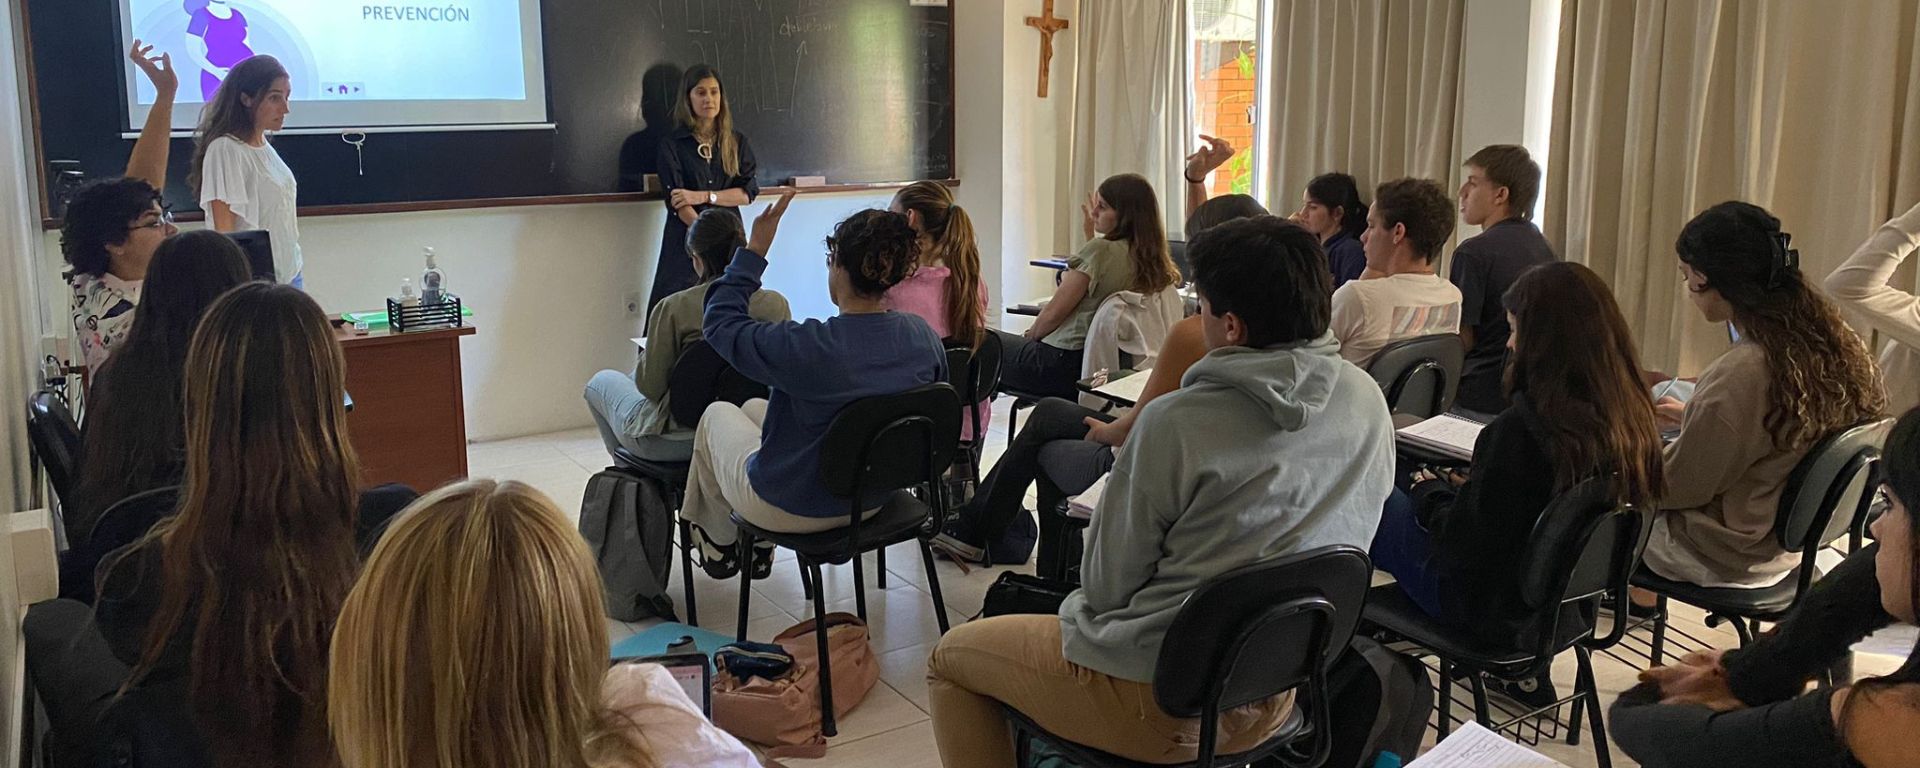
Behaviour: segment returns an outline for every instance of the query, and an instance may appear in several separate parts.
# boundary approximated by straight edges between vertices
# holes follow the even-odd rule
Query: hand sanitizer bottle
[[[446,299],[443,274],[436,264],[434,248],[428,247],[424,249],[425,268],[422,273],[420,299],[421,304],[430,306],[444,303]]]

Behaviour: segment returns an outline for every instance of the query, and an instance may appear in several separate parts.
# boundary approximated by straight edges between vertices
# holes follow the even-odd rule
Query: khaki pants
[[[739,407],[722,401],[711,404],[703,414],[696,431],[687,489],[680,516],[696,526],[715,544],[725,546],[737,542],[738,529],[729,517],[733,512],[762,529],[784,533],[816,533],[843,527],[850,522],[849,516],[811,517],[792,514],[763,499],[754,489],[748,477],[748,461],[760,448],[767,403],[765,399],[753,399]]]
[[[945,768],[1011,768],[1015,757],[1010,727],[999,706],[1004,702],[1059,737],[1133,760],[1154,763],[1177,763],[1198,758],[1199,720],[1167,716],[1155,703],[1151,684],[1124,680],[1073,664],[1063,658],[1060,618],[1053,615],[1020,615],[983,619],[954,628],[941,639],[929,661],[929,688],[936,741]],[[1217,753],[1226,754],[1253,749],[1278,731],[1291,713],[1293,694],[1288,693],[1221,713]]]

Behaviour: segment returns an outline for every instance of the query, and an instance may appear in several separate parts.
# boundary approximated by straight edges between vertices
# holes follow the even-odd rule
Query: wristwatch
[[[709,191],[709,205],[717,205],[717,191]]]

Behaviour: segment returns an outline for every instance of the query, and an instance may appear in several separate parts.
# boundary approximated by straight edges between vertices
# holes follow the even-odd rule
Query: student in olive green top
[[[1157,197],[1149,182],[1135,173],[1108,177],[1082,206],[1084,232],[1089,241],[1070,258],[1053,297],[1023,336],[997,331],[1003,343],[1003,386],[1027,394],[1068,398],[1076,397],[1075,382],[1080,378],[1086,338],[1094,313],[1103,301],[1116,292],[1129,290],[1145,294],[1157,293],[1178,283],[1179,275],[1169,251]]]
[[[687,251],[701,283],[663,298],[651,311],[647,325],[648,341],[631,376],[612,370],[602,370],[586,385],[585,398],[609,453],[622,447],[643,459],[659,461],[685,460],[690,456],[695,425],[681,425],[671,422],[667,388],[673,367],[686,349],[700,339],[706,294],[712,280],[723,273],[735,250],[747,243],[738,213],[725,208],[706,211],[697,219],[687,235]],[[749,316],[763,322],[782,322],[792,319],[788,302],[776,291],[760,290],[749,301]]]

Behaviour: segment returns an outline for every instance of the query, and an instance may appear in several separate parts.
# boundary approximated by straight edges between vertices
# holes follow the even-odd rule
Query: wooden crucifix
[[[1054,34],[1069,27],[1069,21],[1053,16],[1054,0],[1044,0],[1043,15],[1036,17],[1026,17],[1025,24],[1035,28],[1042,34],[1038,81],[1038,97],[1045,98],[1049,95],[1050,65],[1054,53],[1053,42]]]

